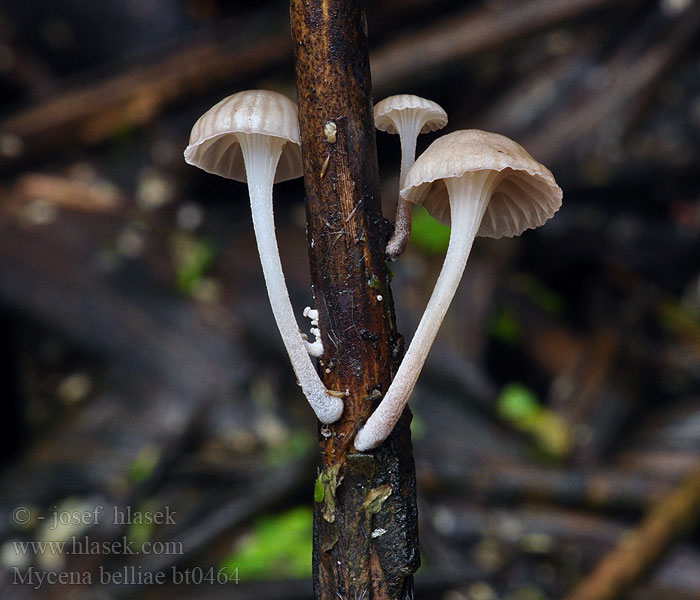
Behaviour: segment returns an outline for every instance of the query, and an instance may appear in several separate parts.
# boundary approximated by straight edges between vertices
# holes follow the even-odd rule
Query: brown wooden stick
[[[700,467],[697,467],[674,492],[659,502],[648,514],[637,529],[621,538],[618,544],[599,564],[591,574],[587,577],[567,596],[565,600],[613,600],[621,596],[662,555],[674,538],[690,529],[697,519],[700,512]]]
[[[313,291],[325,350],[320,363],[326,387],[347,392],[343,417],[332,427],[330,436],[322,440],[323,463],[315,494],[314,569],[315,597],[320,599],[355,598],[393,599],[412,597],[412,575],[419,563],[417,541],[415,478],[409,431],[410,414],[407,410],[390,439],[372,454],[352,454],[353,435],[391,382],[392,368],[400,352],[384,250],[389,232],[381,211],[364,8],[361,0],[290,0],[290,15],[296,58],[297,86],[307,208],[307,227]]]

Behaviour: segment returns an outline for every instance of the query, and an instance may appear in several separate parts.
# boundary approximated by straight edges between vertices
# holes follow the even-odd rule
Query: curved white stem
[[[400,137],[401,149],[401,162],[399,184],[399,190],[403,187],[406,174],[415,161],[416,144],[419,133],[424,124],[424,121],[418,121],[412,111],[405,111],[396,116],[395,125]],[[404,252],[408,244],[411,227],[411,203],[399,195],[396,210],[394,230],[385,250],[390,259],[394,260]]]
[[[355,437],[354,444],[357,450],[364,451],[376,447],[390,434],[401,415],[415,384],[462,276],[472,245],[498,177],[497,172],[479,171],[456,178],[445,179],[450,199],[451,215],[451,230],[448,248],[441,271],[430,299],[412,340],[394,379],[381,402]]]
[[[339,418],[343,410],[343,401],[328,393],[310,359],[295,317],[287,289],[280,259],[275,233],[272,194],[274,176],[285,140],[274,137],[250,134],[238,134],[245,163],[254,229],[262,268],[273,314],[299,384],[310,405],[322,423],[333,423]]]

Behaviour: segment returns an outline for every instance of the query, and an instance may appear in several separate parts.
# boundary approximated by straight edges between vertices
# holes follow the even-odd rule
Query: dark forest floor
[[[0,598],[79,598],[99,591],[115,598],[310,598],[310,504],[316,461],[314,421],[293,379],[269,309],[255,248],[245,186],[197,172],[181,159],[191,126],[201,113],[229,92],[262,86],[295,95],[286,4],[203,0],[76,4],[33,0],[0,8],[0,336],[5,348],[3,397],[6,422],[0,474]],[[700,5],[697,1],[526,0],[522,1],[379,0],[368,8],[375,99],[410,91],[440,102],[450,117],[446,131],[473,126],[511,136],[551,169],[564,191],[564,206],[546,226],[513,240],[480,240],[412,399],[423,565],[416,577],[416,598],[455,600],[552,600],[565,597],[631,531],[638,530],[651,506],[672,510],[667,498],[700,468]],[[661,523],[674,537],[653,536],[623,560],[642,561],[646,550],[659,556],[643,576],[625,587],[633,600],[700,598],[700,539],[694,524],[700,505],[685,488],[683,520]],[[441,246],[430,247],[431,224],[392,268],[398,328],[410,340],[442,263]],[[277,229],[288,285],[298,315],[310,299],[301,181],[276,186]],[[18,551],[17,541],[69,540],[73,537],[104,542],[171,543],[139,557],[116,552]],[[377,135],[386,216],[392,218],[400,150],[394,136]],[[176,511],[175,523],[116,525],[83,515],[113,513],[116,507],[150,513]],[[33,585],[24,578],[32,566],[35,573],[86,573],[91,581]],[[220,568],[239,566],[236,588],[216,580]],[[118,585],[114,574],[131,568],[142,585]],[[51,529],[52,514],[79,514],[78,522]],[[166,582],[146,586],[147,578],[163,572]],[[419,152],[438,135],[420,137]]]

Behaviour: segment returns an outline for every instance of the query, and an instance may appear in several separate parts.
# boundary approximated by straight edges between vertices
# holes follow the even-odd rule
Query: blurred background
[[[311,492],[317,464],[314,418],[298,390],[272,318],[255,249],[245,185],[204,174],[181,159],[194,120],[220,98],[245,88],[271,88],[295,97],[287,2],[203,0],[25,0],[0,4],[0,335],[4,434],[0,439],[0,598],[311,599]],[[416,576],[416,598],[454,600],[542,600],[563,598],[643,517],[648,507],[670,495],[700,463],[700,2],[692,0],[376,0],[367,7],[375,101],[394,93],[415,93],[441,103],[450,117],[445,132],[474,127],[510,135],[550,168],[564,191],[564,206],[546,226],[512,240],[478,239],[459,290],[412,398],[423,566]],[[399,331],[410,340],[439,272],[449,231],[418,210],[409,250],[391,267]],[[655,567],[625,591],[634,600],[700,598],[700,532],[692,527],[699,502],[688,501],[677,541],[660,543]],[[311,300],[304,230],[303,187],[299,179],[275,187],[277,230],[288,284],[298,317]],[[385,216],[391,219],[398,186],[398,137],[377,134]],[[419,153],[440,133],[420,137]]]

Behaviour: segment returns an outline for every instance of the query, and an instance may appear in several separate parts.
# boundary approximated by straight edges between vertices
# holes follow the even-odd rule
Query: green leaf
[[[224,559],[222,566],[232,572],[237,568],[241,578],[249,580],[260,579],[306,578],[311,576],[312,537],[312,511],[310,507],[304,506],[291,509],[279,515],[262,517],[255,522],[252,533],[240,541],[233,552]]]
[[[150,477],[158,463],[160,456],[159,450],[154,446],[149,445],[143,448],[138,454],[134,460],[127,468],[126,474],[130,483],[137,484],[146,480]]]
[[[541,405],[536,395],[524,385],[517,383],[510,383],[503,387],[497,402],[497,407],[499,416],[512,424],[515,428],[528,435],[536,445],[536,449],[550,459],[560,459],[564,457],[570,452],[572,443],[572,434],[569,424],[556,413]]]
[[[415,206],[412,213],[412,223],[410,240],[417,248],[425,254],[431,256],[445,254],[449,242],[450,228],[442,224],[431,216],[429,214],[426,209],[421,206]]]
[[[321,474],[319,474],[315,482],[314,489],[314,502],[319,503],[323,501],[325,496],[325,489],[323,483]]]
[[[523,385],[518,383],[509,383],[503,387],[497,402],[497,407],[499,416],[504,419],[516,423],[520,423],[536,415],[542,409],[536,396],[530,389]]]

